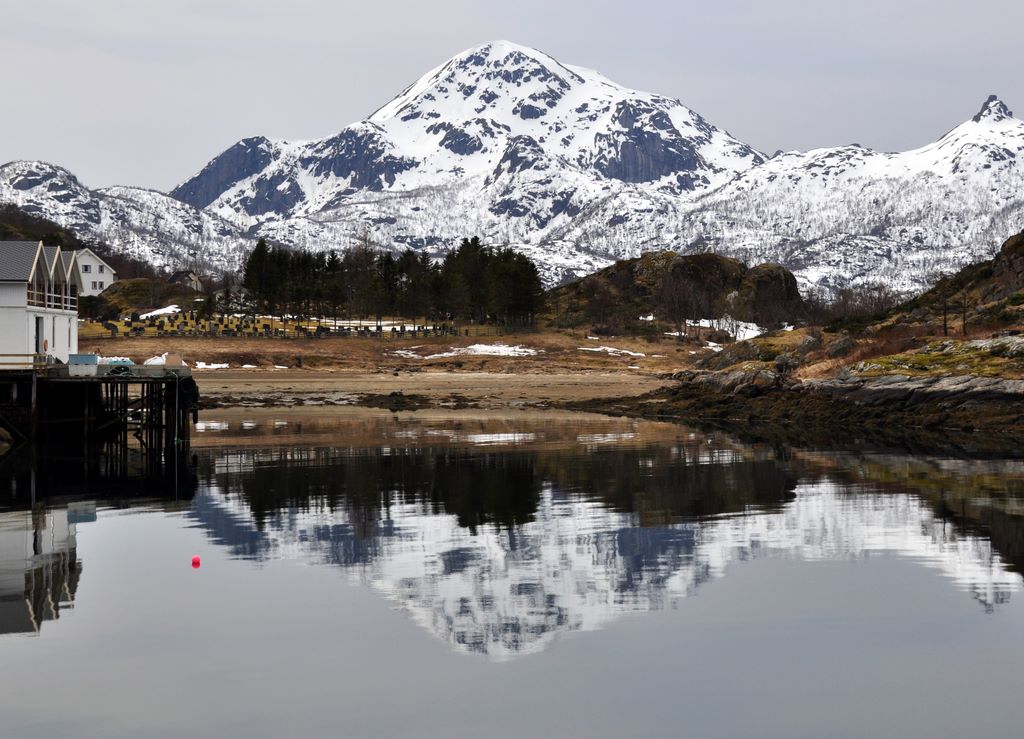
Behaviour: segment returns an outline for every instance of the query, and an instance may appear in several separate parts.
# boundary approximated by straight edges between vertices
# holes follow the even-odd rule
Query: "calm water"
[[[196,483],[177,497],[93,485],[87,494],[52,487],[33,507],[21,479],[0,483],[10,494],[0,512],[0,736],[270,736],[1020,736],[1024,727],[1018,680],[1024,660],[1024,463],[1014,460],[970,460],[887,453],[840,453],[753,446],[675,426],[562,414],[476,417],[465,415],[361,413],[207,417],[196,436]]]

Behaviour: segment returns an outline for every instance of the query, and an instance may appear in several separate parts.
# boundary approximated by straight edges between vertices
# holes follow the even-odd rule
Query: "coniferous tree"
[[[247,291],[253,316],[260,313],[286,319],[332,318],[336,321],[343,312],[360,318],[373,317],[379,326],[385,316],[428,321],[437,315],[477,321],[496,320],[512,326],[532,323],[543,304],[544,296],[537,268],[527,257],[511,249],[491,249],[475,238],[465,240],[438,265],[425,253],[407,249],[399,254],[375,248],[366,237],[340,255],[336,252],[318,253],[267,246],[262,239],[247,259],[242,282]]]
[[[261,238],[246,260],[242,284],[255,298],[259,307],[264,307],[267,296],[268,285],[269,281],[270,253],[265,240]]]

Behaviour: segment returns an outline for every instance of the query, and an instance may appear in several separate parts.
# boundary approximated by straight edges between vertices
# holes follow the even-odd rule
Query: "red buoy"
[[[201,565],[201,558],[197,555],[192,557],[192,569],[198,569]]]

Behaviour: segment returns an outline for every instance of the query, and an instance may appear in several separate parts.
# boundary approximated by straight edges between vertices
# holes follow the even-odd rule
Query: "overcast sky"
[[[1011,108],[1024,108],[1024,79],[1018,62],[1024,3],[999,0],[858,0],[854,3],[823,0],[588,1],[516,0],[511,2],[292,0],[176,0],[165,2],[134,0],[0,0],[3,4],[3,113],[0,117],[0,160],[43,159],[69,168],[91,187],[126,184],[168,189],[196,172],[212,157],[242,137],[257,134],[294,140],[320,138],[368,115],[425,72],[464,49],[492,39],[506,39],[543,50],[563,62],[593,68],[621,84],[674,97],[739,138],[764,151],[857,143],[886,151],[922,146],[974,114],[989,93],[998,93]]]

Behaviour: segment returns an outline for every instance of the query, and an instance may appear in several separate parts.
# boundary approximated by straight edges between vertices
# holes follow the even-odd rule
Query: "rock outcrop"
[[[771,326],[799,321],[806,316],[806,308],[792,273],[778,264],[764,264],[749,268],[738,260],[712,253],[682,255],[668,251],[647,253],[638,258],[620,261],[593,274],[551,290],[550,297],[553,304],[575,304],[584,312],[588,312],[590,302],[596,294],[603,300],[614,304],[623,321],[635,321],[638,316],[652,314],[670,323],[674,318],[665,314],[667,284],[676,284],[681,302],[687,302],[691,319],[698,313],[705,318],[728,315],[738,320]]]

